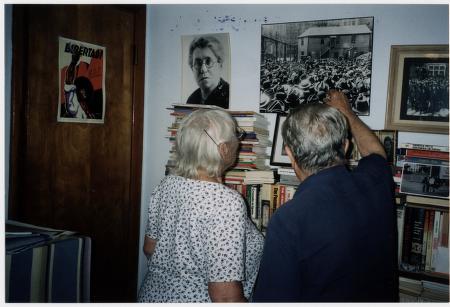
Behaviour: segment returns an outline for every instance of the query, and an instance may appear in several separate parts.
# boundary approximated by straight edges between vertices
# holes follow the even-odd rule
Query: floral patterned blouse
[[[259,266],[263,244],[263,237],[248,217],[244,200],[240,194],[222,184],[189,179],[178,176],[166,176],[152,194],[149,207],[146,235],[157,241],[155,251],[148,262],[148,272],[141,287],[138,299],[141,302],[211,302],[208,292],[208,282],[242,281],[245,298],[250,298]]]

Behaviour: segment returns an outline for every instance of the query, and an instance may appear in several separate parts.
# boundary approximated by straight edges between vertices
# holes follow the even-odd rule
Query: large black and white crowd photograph
[[[309,103],[322,103],[329,89],[337,89],[345,93],[353,109],[357,115],[370,115],[370,101],[372,57],[373,17],[356,18],[297,22],[262,25],[261,36],[260,106],[260,113],[280,113],[285,114],[302,104]]]
[[[405,58],[404,65],[403,91],[402,95],[401,110],[400,118],[406,120],[424,120],[431,121],[448,122],[449,118],[449,80],[448,76],[449,70],[449,63],[448,58],[432,60],[428,59]]]

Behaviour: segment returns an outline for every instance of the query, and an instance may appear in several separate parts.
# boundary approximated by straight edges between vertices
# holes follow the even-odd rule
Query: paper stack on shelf
[[[423,288],[422,297],[422,301],[440,302],[445,301],[443,302],[448,302],[449,300],[449,288],[448,284],[445,284],[439,283],[423,280],[422,282]]]
[[[400,276],[399,279],[399,283],[400,297],[402,297],[402,293],[403,294],[409,297],[413,297],[417,299],[421,295],[422,291],[422,282],[419,280],[412,279]],[[410,298],[412,300],[407,300],[410,301],[414,301],[414,299]]]

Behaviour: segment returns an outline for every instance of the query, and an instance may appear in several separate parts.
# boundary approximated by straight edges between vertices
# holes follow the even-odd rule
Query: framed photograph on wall
[[[337,19],[306,21],[271,24],[262,24],[261,29],[260,95],[260,113],[278,113],[285,114],[302,104],[309,103],[322,103],[329,89],[337,89],[345,93],[353,110],[358,115],[370,115],[370,104],[374,17],[356,17]]]
[[[449,198],[449,168],[447,165],[437,164],[434,160],[429,160],[431,164],[422,163],[406,162],[403,164],[402,177],[400,188],[400,192],[403,193],[442,198]]]
[[[229,108],[230,85],[231,73],[231,62],[230,39],[229,33],[211,33],[207,34],[185,35],[181,36],[182,58],[182,78],[181,99],[182,103],[193,104],[215,105],[227,109]]]
[[[284,148],[284,144],[282,136],[282,126],[288,115],[277,114],[276,122],[275,126],[274,137],[272,144],[272,148],[270,162],[271,165],[291,167],[291,163],[286,153]]]
[[[449,52],[448,45],[393,45],[391,48],[387,108],[385,125],[387,129],[393,129],[404,131],[447,134],[449,129]]]

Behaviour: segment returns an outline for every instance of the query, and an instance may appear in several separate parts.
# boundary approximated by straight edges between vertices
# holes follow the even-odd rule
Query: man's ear
[[[348,138],[346,138],[344,142],[344,155],[346,155],[348,150],[350,146],[350,142]]]
[[[291,162],[292,168],[293,166],[293,169],[296,164],[296,162],[293,154],[289,147],[286,144],[284,148],[289,158],[289,159]]]

